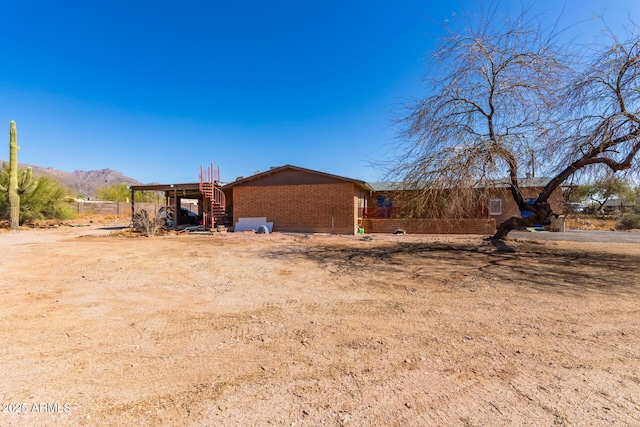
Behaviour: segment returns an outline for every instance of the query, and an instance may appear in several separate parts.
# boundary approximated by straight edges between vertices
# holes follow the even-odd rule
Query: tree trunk
[[[509,232],[515,228],[530,227],[534,226],[537,224],[544,224],[550,221],[553,212],[549,204],[545,202],[541,203],[537,202],[532,205],[527,205],[527,209],[533,212],[533,214],[525,217],[511,217],[500,224],[495,234],[490,238],[493,240],[501,240],[505,239]]]

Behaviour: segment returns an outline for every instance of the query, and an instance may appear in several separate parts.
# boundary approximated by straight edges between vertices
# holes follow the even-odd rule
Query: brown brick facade
[[[508,189],[495,189],[490,197],[493,198],[502,200],[502,213],[499,215],[490,215],[490,217],[495,219],[498,225],[507,219],[513,216],[520,216],[520,211]],[[553,210],[557,214],[561,214],[563,200],[561,190],[559,187],[551,195],[549,202]],[[530,198],[536,198],[541,192],[542,188],[522,188],[521,190],[525,199]]]
[[[495,233],[496,227],[496,223],[494,219],[490,218],[441,219],[429,219],[371,218],[366,218],[362,220],[362,225],[366,233],[392,233],[398,229],[402,229],[409,233],[432,234],[468,234],[491,235]]]
[[[498,225],[507,219],[513,216],[520,216],[520,212],[509,190],[505,188],[492,189],[479,204],[475,215],[471,214],[468,216],[471,218],[485,219],[490,218]],[[403,212],[402,206],[402,202],[397,200],[400,198],[392,191],[381,191],[379,192],[373,192],[368,199],[368,205],[367,216],[373,219],[375,218],[400,219],[410,212]],[[554,212],[559,214],[562,213],[562,207],[563,201],[561,189],[559,188],[551,194],[549,201]],[[521,190],[525,199],[530,198],[536,198],[542,190],[542,187],[535,187],[531,188],[522,188]],[[499,200],[500,214],[490,214],[489,205],[491,199]],[[389,207],[379,207],[377,197],[387,197],[391,202]],[[376,225],[376,229],[388,226]],[[390,225],[387,227],[391,228],[394,226]],[[490,203],[495,206],[496,203]]]
[[[391,190],[374,191],[370,185],[364,182],[289,165],[285,165],[248,177],[239,179],[225,186],[224,190],[227,195],[227,210],[233,212],[233,223],[238,222],[238,218],[266,217],[268,222],[273,222],[273,231],[308,232],[343,234],[354,234],[359,224],[363,225],[365,232],[382,233],[391,233],[400,228],[412,233],[494,234],[497,224],[514,215],[521,215],[507,189],[495,189],[489,198],[477,194],[475,211],[452,220],[445,211],[433,214],[433,218],[408,220],[402,206],[401,194]],[[561,191],[557,190],[550,199],[553,209],[558,213],[562,203]],[[522,189],[525,197],[536,197],[541,189],[537,184]],[[488,204],[499,207],[499,214],[490,215]],[[488,199],[497,199],[491,204]]]
[[[314,232],[344,234],[354,234],[357,228],[358,191],[354,183],[334,183],[328,184],[288,185],[262,186],[240,185],[233,187],[233,219],[235,224],[240,217],[267,217],[268,221],[274,223],[273,231]]]

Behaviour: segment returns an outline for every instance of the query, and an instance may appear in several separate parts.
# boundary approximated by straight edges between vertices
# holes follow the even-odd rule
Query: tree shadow
[[[475,244],[428,242],[403,242],[363,247],[348,245],[298,245],[272,251],[267,255],[275,259],[304,260],[314,261],[319,267],[338,274],[353,275],[364,273],[384,278],[419,280],[440,279],[447,274],[455,278],[456,272],[474,275],[496,283],[501,281],[527,288],[546,291],[582,293],[586,291],[625,292],[640,294],[640,256],[580,250],[564,250],[543,244],[515,243],[502,250],[494,250],[495,245],[486,242]]]
[[[490,237],[492,238],[484,239],[484,240],[489,242],[490,244],[496,248],[496,252],[501,253],[515,253],[516,249],[512,246],[508,246],[503,240],[494,238]]]

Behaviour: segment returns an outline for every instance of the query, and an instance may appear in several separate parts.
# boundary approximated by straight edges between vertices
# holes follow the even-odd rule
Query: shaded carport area
[[[203,214],[204,197],[200,189],[200,183],[185,183],[181,184],[163,184],[135,185],[130,187],[131,195],[131,208],[132,222],[136,211],[135,193],[140,192],[160,192],[164,193],[165,206],[169,208],[173,211],[174,221],[170,228],[177,229],[185,225],[181,220],[180,216],[181,201],[184,199],[191,199],[198,200],[198,210],[197,214],[201,218]],[[155,212],[152,214],[156,215],[159,213]]]

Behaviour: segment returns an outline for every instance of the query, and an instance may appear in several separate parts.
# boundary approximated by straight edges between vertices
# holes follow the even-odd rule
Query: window
[[[501,215],[502,213],[502,199],[490,199],[489,202],[489,215]]]
[[[377,196],[376,199],[377,207],[381,208],[385,207],[383,208],[393,207],[393,197],[391,196]]]
[[[359,188],[356,195],[357,199],[357,215],[358,219],[363,218],[363,215],[366,210],[366,193],[361,191]]]

